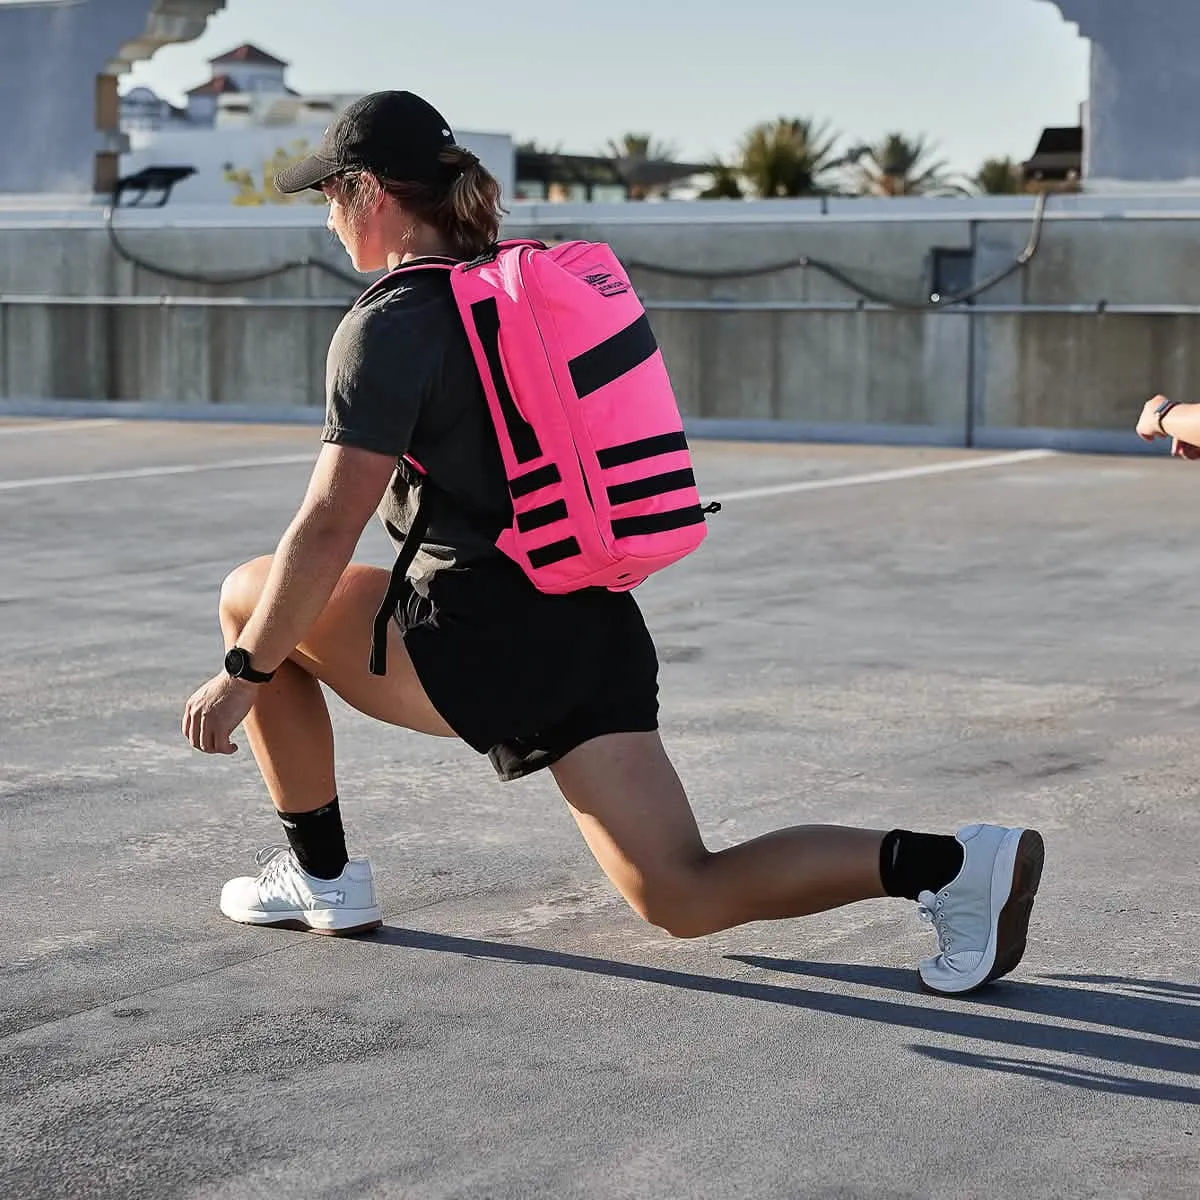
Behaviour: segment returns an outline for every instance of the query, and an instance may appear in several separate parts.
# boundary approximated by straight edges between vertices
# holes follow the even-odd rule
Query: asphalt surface
[[[373,858],[387,921],[379,936],[347,941],[231,925],[215,907],[220,885],[281,834],[248,752],[224,760],[194,754],[178,732],[182,701],[219,666],[216,591],[229,568],[272,547],[301,497],[318,436],[312,427],[0,421],[0,1027],[0,1196],[153,1198],[548,1197],[563,1200],[657,1197],[1190,1197],[1200,1194],[1200,654],[1200,467],[1153,458],[994,455],[860,447],[697,445],[703,494],[728,501],[702,550],[639,592],[663,660],[664,735],[714,849],[783,825],[819,821],[950,831],[975,819],[1036,825],[1047,838],[1048,861],[1026,961],[1012,978],[957,1003],[920,993],[913,967],[933,941],[908,903],[879,900],[801,921],[753,925],[699,941],[675,942],[631,914],[594,865],[548,775],[504,785],[469,748],[380,726],[334,702],[340,789],[353,851]],[[359,557],[387,562],[383,530],[370,528]]]

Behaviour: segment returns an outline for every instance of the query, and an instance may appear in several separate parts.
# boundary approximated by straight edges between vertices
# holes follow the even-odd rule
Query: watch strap
[[[233,677],[256,683],[265,683],[270,681],[276,672],[264,672],[257,670],[253,667],[249,652],[235,645],[225,656],[225,670]]]
[[[1166,415],[1182,402],[1166,399],[1154,410],[1157,418],[1159,429],[1165,436],[1169,436],[1163,425],[1163,420]]]

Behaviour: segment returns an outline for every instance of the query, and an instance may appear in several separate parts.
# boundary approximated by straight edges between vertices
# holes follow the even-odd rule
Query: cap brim
[[[309,156],[297,164],[278,173],[274,178],[274,186],[280,193],[291,194],[318,187],[339,173],[341,167],[337,163],[315,154]]]

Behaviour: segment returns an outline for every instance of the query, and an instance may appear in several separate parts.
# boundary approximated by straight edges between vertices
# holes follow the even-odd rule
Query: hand
[[[1165,396],[1157,395],[1145,403],[1136,427],[1137,435],[1145,441],[1151,442],[1158,438],[1169,436],[1162,431],[1159,418],[1155,411],[1165,400]]]
[[[230,735],[244,719],[254,704],[256,691],[261,685],[233,677],[222,671],[196,691],[186,703],[182,725],[183,734],[195,748],[206,753],[234,754],[238,748],[230,739]]]
[[[1174,437],[1172,444],[1172,456],[1192,460],[1200,459],[1200,447]]]

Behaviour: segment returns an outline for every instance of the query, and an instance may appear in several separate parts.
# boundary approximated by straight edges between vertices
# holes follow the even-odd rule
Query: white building
[[[145,132],[172,125],[213,127],[217,122],[221,105],[238,96],[241,102],[258,97],[295,97],[296,93],[286,84],[285,73],[289,64],[248,43],[208,61],[211,71],[210,80],[189,90],[185,108],[180,109],[161,99],[149,87],[139,86],[128,90],[120,99],[121,129],[126,132]]]
[[[193,124],[216,125],[222,103],[236,97],[279,97],[297,95],[286,84],[285,73],[289,64],[248,43],[208,61],[212,72],[211,79],[187,92],[187,120]]]
[[[187,92],[187,109],[176,109],[145,87],[133,88],[121,98],[121,124],[129,145],[121,160],[121,175],[129,175],[151,166],[193,167],[197,173],[176,186],[171,203],[232,204],[241,189],[228,175],[248,172],[260,193],[271,194],[264,186],[264,171],[280,152],[295,157],[315,149],[328,125],[360,94],[340,93],[302,96],[286,84],[287,63],[248,43],[210,60],[211,79]],[[500,181],[506,197],[512,199],[515,155],[510,135],[475,132],[455,128],[459,143],[473,150]]]

